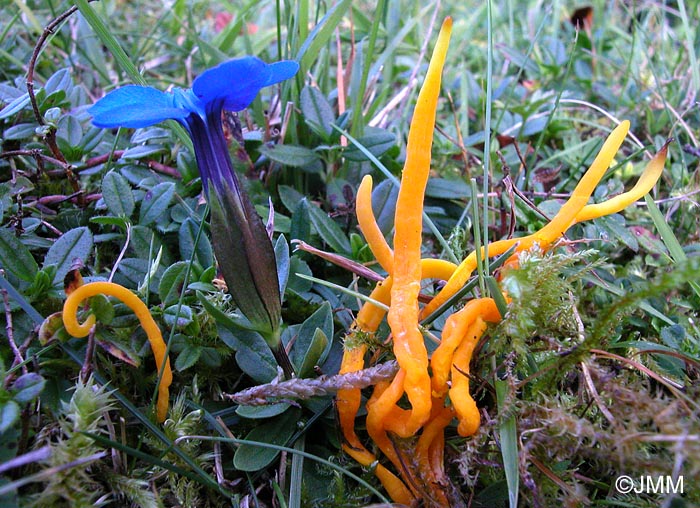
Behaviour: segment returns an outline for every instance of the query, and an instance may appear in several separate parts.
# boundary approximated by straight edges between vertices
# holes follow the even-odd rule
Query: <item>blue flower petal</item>
[[[283,61],[277,62],[267,65],[268,71],[268,77],[265,86],[269,86],[291,78],[299,71],[299,65],[296,61],[290,60],[285,60]]]
[[[146,127],[170,119],[184,119],[191,113],[187,109],[175,107],[172,94],[163,92],[151,87],[132,85],[127,85],[111,92],[94,104],[88,111],[93,117],[93,125],[102,128],[114,128],[118,127],[135,128]]]
[[[238,111],[245,109],[251,103],[262,88],[291,77],[299,67],[296,63],[284,61],[269,65],[256,57],[246,57],[228,61],[204,72],[193,83],[193,92],[201,100],[206,103],[222,104],[223,109]]]

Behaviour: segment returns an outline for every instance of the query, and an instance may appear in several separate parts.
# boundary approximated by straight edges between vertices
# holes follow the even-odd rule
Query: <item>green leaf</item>
[[[305,198],[302,198],[292,210],[293,212],[291,219],[290,232],[289,232],[291,239],[296,240],[309,241],[311,233],[309,210],[310,206]]]
[[[148,191],[142,200],[139,221],[140,225],[145,226],[157,220],[168,208],[175,193],[175,184],[171,182],[163,182],[158,184]]]
[[[57,71],[49,77],[44,87],[47,96],[51,95],[58,91],[68,92],[73,85],[70,69],[64,68]]]
[[[163,145],[155,144],[148,144],[144,145],[139,145],[128,149],[123,152],[120,158],[124,160],[136,160],[149,157],[152,157],[162,152],[166,151],[166,149]]]
[[[145,260],[149,259],[149,256],[154,257],[162,249],[161,264],[166,266],[172,263],[172,256],[168,250],[167,246],[163,246],[162,240],[159,234],[150,227],[136,225],[131,228],[131,241],[128,248],[138,257]]]
[[[102,295],[95,295],[90,300],[90,309],[95,316],[98,322],[107,325],[111,323],[115,315],[114,307],[106,296]]]
[[[255,428],[246,436],[245,440],[257,441],[282,446],[286,445],[294,434],[301,412],[298,408],[291,408],[278,417]],[[239,447],[234,456],[233,463],[235,468],[241,471],[258,471],[268,466],[279,455],[279,450],[268,448],[264,448],[244,443]]]
[[[293,255],[290,259],[290,277],[287,285],[287,289],[295,293],[300,295],[310,290],[313,285],[313,281],[296,276],[300,274],[308,276],[313,276],[312,272],[307,263],[296,255]]]
[[[304,197],[304,195],[292,187],[285,185],[280,185],[277,190],[279,194],[281,200],[283,204],[290,212],[294,212],[297,207],[299,203]]]
[[[233,189],[224,184],[222,188],[212,187],[209,194],[209,200],[211,211],[212,242],[217,259],[230,293],[237,306],[256,329],[264,333],[271,347],[276,347],[278,343],[277,331],[281,320],[281,304],[274,249],[263,223],[243,189]]]
[[[89,222],[100,225],[116,226],[126,231],[129,221],[123,217],[109,216],[99,216],[97,217],[91,217]],[[98,239],[96,243],[100,243]]]
[[[30,102],[29,95],[25,93],[25,94],[15,98],[0,111],[0,120],[11,117],[26,107]]]
[[[113,215],[126,217],[130,217],[134,210],[135,204],[132,190],[127,180],[120,174],[114,171],[111,171],[104,176],[102,183],[102,192],[103,198],[108,209]]]
[[[427,183],[425,195],[427,197],[442,199],[467,199],[471,194],[471,190],[468,184],[464,180],[456,179],[430,178]]]
[[[311,377],[314,373],[315,369],[314,368],[323,364],[325,354],[330,344],[328,338],[324,332],[319,328],[317,328],[314,333],[311,341],[306,351],[301,363],[297,369],[298,375],[301,378]]]
[[[28,373],[19,377],[13,384],[11,389],[13,392],[13,399],[20,404],[25,404],[30,402],[40,395],[43,390],[46,383],[45,379],[41,375],[34,373]]]
[[[58,238],[48,251],[44,260],[44,267],[51,265],[56,265],[56,272],[53,281],[54,284],[62,281],[71,268],[75,259],[79,259],[85,264],[93,248],[93,239],[92,234],[87,227],[79,227],[68,231]]]
[[[216,348],[212,347],[200,347],[201,354],[199,360],[202,365],[210,369],[216,370],[220,368],[222,364],[222,355]]]
[[[189,217],[181,224],[178,235],[180,252],[182,259],[187,260],[192,259],[192,254],[195,253],[194,260],[199,263],[202,267],[207,268],[214,265],[212,247],[206,234],[200,234],[195,249],[195,243],[200,226],[198,222]]]
[[[150,268],[149,260],[134,258],[124,258],[118,266],[117,276],[115,274],[115,282],[130,288],[138,288],[143,282]],[[160,266],[154,277],[150,281],[149,290],[155,293],[164,270]]]
[[[263,144],[258,147],[259,152],[274,161],[286,166],[297,167],[313,173],[319,173],[322,169],[320,156],[315,152],[306,147],[294,145],[271,145]]]
[[[260,419],[274,417],[286,411],[291,405],[287,403],[277,403],[261,406],[255,406],[239,405],[235,412],[240,416],[250,419]]]
[[[324,94],[316,87],[305,86],[300,93],[300,105],[305,122],[320,136],[325,140],[328,140],[333,131],[332,125],[335,121],[335,116],[333,111]]]
[[[4,433],[7,430],[19,419],[20,413],[20,406],[13,400],[7,400],[4,404],[0,403],[0,434]]]
[[[2,186],[8,191],[11,196],[15,196],[30,193],[34,188],[34,184],[28,178],[24,176],[18,175],[13,182],[12,180],[3,183]]]
[[[12,231],[4,228],[0,228],[0,266],[20,279],[29,282],[33,281],[38,270],[38,266],[30,251],[16,236]]]
[[[332,310],[329,302],[325,302],[313,314],[306,319],[299,329],[294,345],[290,353],[290,357],[300,378],[307,377],[313,372],[313,368],[316,362],[322,361],[322,356],[328,344],[328,337],[333,337],[333,319]],[[316,332],[321,331],[320,335]]]
[[[635,235],[630,230],[625,227],[625,219],[619,214],[615,214],[601,217],[596,220],[596,224],[609,234],[612,237],[624,243],[630,249],[636,253],[640,248]]]
[[[528,73],[535,74],[539,73],[539,69],[535,62],[525,54],[511,47],[504,44],[495,45],[503,54],[506,60],[511,61],[516,66],[523,69]]]
[[[36,133],[37,123],[20,123],[10,127],[3,132],[3,139],[8,140],[20,140],[29,138],[34,136]]]
[[[350,254],[351,248],[349,240],[340,227],[322,210],[313,204],[309,204],[308,209],[311,222],[316,231],[326,243],[338,253]]]
[[[375,157],[379,157],[391,148],[396,145],[396,137],[392,132],[376,127],[365,127],[365,134],[357,140],[362,145]],[[367,155],[356,146],[351,144],[343,153],[344,157],[348,160],[356,162],[362,162],[370,160]]]
[[[398,198],[398,186],[394,184],[391,180],[383,180],[372,190],[372,207],[375,213],[377,224],[385,237],[393,230],[397,198]]]
[[[201,355],[201,348],[194,346],[188,343],[178,355],[175,361],[175,367],[177,371],[181,372],[194,365],[199,359]]]
[[[162,276],[158,287],[158,291],[161,301],[165,305],[172,305],[178,301],[183,288],[185,277],[188,267],[188,262],[183,261],[179,261],[166,269]]]
[[[107,27],[103,20],[104,18],[99,14],[89,5],[87,0],[77,0],[76,5],[86,20],[90,25],[102,42],[112,54],[119,65],[129,76],[134,83],[141,85],[147,85],[147,83],[137,68]]]
[[[183,328],[193,322],[194,314],[191,308],[187,305],[174,304],[163,311],[163,318],[167,325],[174,328]],[[178,306],[179,308],[179,314],[178,311]]]
[[[346,11],[352,4],[351,0],[342,0],[334,5],[314,28],[301,46],[296,56],[295,60],[299,62],[302,68],[299,74],[304,77],[306,70],[317,57],[322,48],[326,45],[332,36],[336,28],[341,21]]]
[[[236,360],[241,370],[247,374],[258,383],[268,383],[277,375],[277,363],[270,349],[262,335],[237,321],[234,317],[225,313],[210,302],[203,293],[198,292],[197,296],[202,305],[218,324],[219,338],[228,346],[236,352]]]
[[[652,198],[647,194],[644,198],[653,221],[660,234],[665,245],[669,251],[671,257],[675,263],[680,263],[687,260],[687,256],[681,245],[665,218]],[[700,296],[700,283],[695,280],[689,279],[688,283],[694,291],[696,295]]]
[[[79,146],[83,136],[83,131],[81,122],[74,115],[65,115],[60,118],[58,123],[56,135],[59,143],[59,148],[66,151],[71,150]]]
[[[681,350],[681,345],[686,336],[685,330],[682,326],[675,324],[677,325],[667,326],[661,329],[660,334],[661,338],[665,344],[674,350],[678,351]]]
[[[287,283],[289,278],[290,258],[289,247],[285,238],[284,235],[280,235],[276,241],[274,247],[278,278],[280,289],[280,298],[283,298]]]
[[[499,424],[499,431],[501,450],[508,490],[509,504],[510,508],[516,508],[518,504],[519,478],[519,462],[518,439],[515,416],[511,416]],[[495,384],[499,414],[505,410],[505,402],[508,396],[508,382],[500,379],[495,379]]]
[[[144,144],[154,140],[170,140],[171,134],[169,130],[161,127],[150,127],[136,130],[129,140],[134,145]]]
[[[235,358],[239,368],[257,383],[270,383],[277,375],[277,363],[269,347],[262,336],[258,335],[258,340],[250,347],[246,344],[238,349]]]

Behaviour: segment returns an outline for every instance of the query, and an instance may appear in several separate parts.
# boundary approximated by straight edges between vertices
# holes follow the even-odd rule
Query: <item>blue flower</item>
[[[103,128],[143,128],[170,119],[176,120],[184,126],[192,138],[205,192],[210,182],[217,186],[226,181],[233,187],[234,174],[231,165],[221,123],[222,110],[239,111],[248,107],[262,88],[281,82],[293,76],[298,70],[298,64],[293,61],[284,61],[268,64],[255,57],[246,57],[228,61],[206,71],[196,78],[191,89],[174,89],[170,92],[164,92],[151,87],[132,85],[122,87],[109,93],[89,109],[95,126]]]
[[[212,242],[226,283],[236,304],[252,325],[265,338],[288,375],[292,371],[279,337],[281,314],[281,303],[274,250],[261,219],[239,182],[233,169],[221,121],[222,110],[239,111],[249,106],[261,89],[292,77],[300,68],[295,61],[284,61],[268,64],[255,57],[246,57],[226,62],[204,72],[195,79],[191,89],[175,89],[170,92],[164,92],[151,87],[132,85],[124,86],[109,93],[89,109],[95,126],[105,128],[143,128],[172,118],[184,126],[192,139],[204,190],[211,207]]]

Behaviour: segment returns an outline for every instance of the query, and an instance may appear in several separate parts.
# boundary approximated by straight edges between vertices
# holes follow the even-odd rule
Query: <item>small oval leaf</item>
[[[298,408],[292,408],[278,417],[255,428],[246,436],[246,440],[282,446],[286,445],[294,433],[301,413]],[[279,455],[279,450],[244,443],[239,447],[234,456],[233,463],[237,470],[251,472],[263,469],[269,465]]]
[[[40,395],[44,388],[46,381],[41,375],[34,373],[28,373],[19,377],[12,386],[11,390],[14,392],[13,399],[20,404],[25,404],[31,401]]]
[[[326,243],[338,253],[350,254],[351,250],[350,241],[337,223],[330,218],[325,212],[311,203],[308,207],[309,215],[312,225],[316,231]]]
[[[175,366],[176,370],[180,372],[185,370],[194,365],[199,359],[201,355],[201,348],[187,344],[183,349],[178,355],[175,361]]]
[[[183,222],[180,227],[178,234],[180,253],[183,260],[191,260],[194,252],[194,260],[198,262],[204,269],[214,265],[212,248],[209,240],[206,234],[200,234],[197,242],[197,236],[200,226],[196,221],[188,217]]]
[[[287,166],[296,167],[307,169],[317,172],[318,167],[316,163],[320,162],[321,158],[317,153],[303,146],[291,145],[261,145],[258,149],[260,153],[266,156],[270,159],[274,161]]]
[[[17,237],[12,231],[2,228],[0,231],[0,266],[22,280],[28,282],[32,282],[38,270],[38,266],[30,251]]]
[[[396,143],[396,138],[393,133],[384,129],[373,127],[365,127],[365,135],[358,139],[358,143],[361,145],[375,157],[379,157],[394,146]],[[369,160],[366,154],[356,146],[352,145],[345,150],[343,155],[348,160],[355,162],[363,162]]]
[[[298,376],[301,378],[306,378],[311,377],[314,372],[314,368],[322,363],[324,354],[329,343],[329,341],[325,333],[319,328],[317,328],[314,333],[310,344],[302,360],[301,364],[298,368]]]
[[[331,306],[329,302],[324,302],[313,314],[306,319],[299,329],[294,345],[290,354],[291,359],[300,377],[308,377],[312,372],[313,368],[321,358],[328,343],[328,337],[333,337],[333,318]],[[321,343],[323,344],[320,350],[316,352],[310,351],[317,349]],[[301,373],[305,366],[308,370],[305,375]],[[321,334],[317,334],[320,330]]]
[[[103,198],[108,209],[113,215],[117,216],[130,217],[135,207],[135,203],[132,190],[127,180],[120,174],[112,170],[104,176],[102,183],[102,192]]]
[[[56,270],[53,283],[62,282],[65,276],[71,268],[75,259],[80,259],[84,264],[92,251],[93,243],[93,238],[92,234],[87,227],[79,227],[68,231],[61,236],[50,248],[46,255],[44,262],[44,267],[51,265],[56,265]]]
[[[318,88],[307,86],[302,89],[300,96],[300,105],[305,122],[318,134],[324,139],[328,139],[333,131],[332,125],[336,119],[332,109],[325,96]]]
[[[168,208],[175,192],[175,184],[171,182],[163,182],[158,184],[148,191],[142,200],[140,214],[139,223],[143,226],[147,225],[157,220]]]
[[[4,404],[0,404],[0,434],[4,433],[8,429],[19,419],[20,413],[20,407],[16,402],[12,400],[7,400]]]
[[[177,302],[182,291],[188,264],[187,262],[181,261],[168,267],[163,274],[158,289],[161,300],[165,305],[171,305]]]
[[[260,419],[274,417],[286,411],[291,405],[287,403],[276,403],[262,406],[257,406],[239,405],[235,412],[240,416],[250,419]]]

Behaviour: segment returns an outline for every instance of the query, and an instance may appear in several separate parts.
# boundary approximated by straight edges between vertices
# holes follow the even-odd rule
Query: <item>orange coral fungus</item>
[[[72,291],[64,303],[63,312],[63,321],[67,332],[73,336],[78,338],[87,336],[96,321],[95,314],[90,314],[83,324],[78,322],[77,317],[78,307],[83,300],[96,295],[103,294],[115,297],[128,306],[137,316],[147,336],[156,361],[158,372],[163,371],[158,387],[158,395],[156,407],[157,420],[162,423],[167,415],[169,392],[169,387],[172,382],[172,373],[169,361],[166,357],[166,346],[159,328],[153,319],[148,308],[139,298],[126,288],[117,284],[109,282],[92,282],[81,286]]]
[[[429,358],[419,322],[419,316],[427,316],[462,289],[476,267],[477,252],[470,253],[458,267],[446,261],[421,258],[421,242],[423,201],[430,165],[431,147],[438,93],[451,30],[449,17],[443,24],[415,110],[409,133],[407,152],[396,209],[394,247],[392,251],[377,225],[371,206],[372,179],[366,176],[358,190],[357,205],[358,222],[370,248],[389,276],[372,290],[371,299],[389,306],[387,320],[390,325],[393,351],[400,368],[392,381],[377,382],[367,404],[366,429],[374,444],[393,465],[402,479],[377,462],[376,456],[365,447],[354,430],[354,421],[361,405],[360,389],[345,389],[338,392],[337,407],[347,453],[365,466],[376,465],[375,472],[394,501],[407,505],[420,499],[426,507],[450,506],[456,497],[444,472],[444,430],[455,417],[458,421],[457,432],[462,436],[470,436],[479,429],[480,413],[470,392],[470,365],[475,348],[490,323],[498,323],[502,318],[493,299],[484,297],[472,300],[448,317],[443,327],[440,343]],[[493,242],[488,247],[488,257],[501,255],[516,245],[515,252],[505,265],[517,265],[517,254],[536,246],[548,251],[573,224],[617,212],[649,192],[662,173],[666,152],[666,146],[650,162],[635,186],[629,191],[598,204],[587,204],[627,134],[630,122],[624,121],[614,129],[569,198],[550,222],[532,235]],[[362,307],[346,340],[341,373],[353,372],[363,368],[368,347],[361,334],[374,334],[385,317],[384,308],[369,302]],[[420,312],[418,300],[421,280],[430,278],[447,279],[447,284]]]
[[[406,160],[396,206],[393,275],[394,279],[388,321],[392,331],[394,354],[402,370],[406,372],[406,379],[403,388],[411,405],[411,415],[406,424],[407,435],[412,435],[429,419],[431,407],[431,394],[427,352],[422,335],[418,328],[418,295],[420,290],[423,199],[430,169],[431,151],[436,108],[441,82],[441,74],[448,48],[452,25],[451,18],[447,18],[443,24],[427,73],[425,81],[419,94],[413,120],[409,131]],[[376,411],[389,401],[380,397],[377,402]]]

